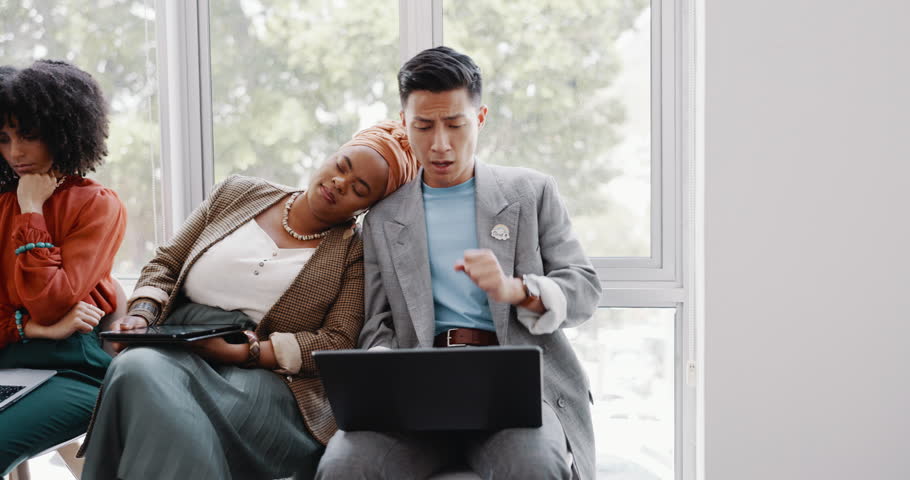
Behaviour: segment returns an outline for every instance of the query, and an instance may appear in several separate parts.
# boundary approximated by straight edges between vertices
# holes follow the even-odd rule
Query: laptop
[[[55,375],[57,372],[53,370],[23,369],[0,369],[0,412],[8,407]]]
[[[342,430],[406,431],[496,430],[505,428],[541,426],[541,350],[535,346],[499,346],[455,348],[382,350],[378,351],[352,350],[316,351],[313,355],[337,423]]]
[[[236,324],[210,325],[198,324],[200,325],[159,325],[130,330],[114,330],[101,332],[99,336],[103,340],[124,343],[139,343],[143,344],[160,343],[184,343],[222,336],[238,337],[230,339],[231,343],[246,343],[246,338],[242,334],[244,327]]]

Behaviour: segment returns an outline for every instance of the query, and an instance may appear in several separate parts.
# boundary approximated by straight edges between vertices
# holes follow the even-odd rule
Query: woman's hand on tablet
[[[110,330],[114,331],[133,330],[148,327],[148,322],[142,317],[132,315],[128,315],[119,318],[112,323]],[[113,341],[111,344],[114,351],[120,353],[127,345]]]
[[[148,323],[144,318],[133,315],[128,315],[119,318],[112,323],[111,330],[114,331],[130,330],[148,327]]]

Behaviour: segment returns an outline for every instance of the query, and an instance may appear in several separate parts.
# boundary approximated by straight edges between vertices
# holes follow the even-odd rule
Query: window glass
[[[444,44],[470,55],[482,68],[484,79],[484,102],[491,109],[478,145],[479,160],[494,164],[530,167],[555,176],[577,232],[589,257],[646,257],[651,255],[651,70],[651,47],[650,8],[648,0],[608,1],[603,2],[551,0],[492,0],[469,2],[448,0],[444,4]]]
[[[399,61],[398,0],[290,1],[233,0],[212,2],[210,15],[215,169],[216,182],[234,173],[261,177],[291,185],[305,185],[310,172],[358,130],[381,120],[398,118],[399,107],[396,78]]]
[[[596,442],[597,479],[647,480],[674,480],[675,450],[675,308],[600,308],[592,319],[576,328],[565,330],[589,378],[594,402],[592,409]]]
[[[41,1],[37,0],[0,0],[0,63],[24,69],[36,59],[64,60],[92,74],[101,86],[110,106],[110,133],[108,141],[109,154],[104,164],[89,177],[116,191],[126,206],[128,214],[127,233],[115,261],[114,275],[135,278],[144,264],[153,256],[156,245],[164,240],[161,178],[160,135],[158,119],[155,13],[153,0],[89,2],[70,0]]]

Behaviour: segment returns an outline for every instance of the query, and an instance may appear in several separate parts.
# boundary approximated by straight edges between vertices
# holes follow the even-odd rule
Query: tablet
[[[244,328],[240,325],[210,325],[160,325],[130,330],[117,330],[100,332],[101,340],[123,343],[183,343],[240,333]]]

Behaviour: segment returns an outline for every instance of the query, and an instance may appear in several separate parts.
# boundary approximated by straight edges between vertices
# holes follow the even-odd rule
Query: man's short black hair
[[[91,75],[66,62],[40,59],[27,68],[19,70],[11,67],[0,67],[0,128],[11,124],[21,136],[35,136],[45,144],[52,156],[54,169],[65,175],[83,175],[96,169],[103,161],[108,152],[106,142],[109,130],[109,125],[107,104],[99,86]],[[18,177],[5,160],[0,163],[0,189],[18,183]]]
[[[404,108],[410,95],[413,91],[425,90],[436,93],[465,88],[470,98],[475,105],[480,105],[482,92],[481,70],[469,56],[458,52],[448,47],[442,46],[424,50],[406,62],[398,72],[398,84],[401,103]]]

